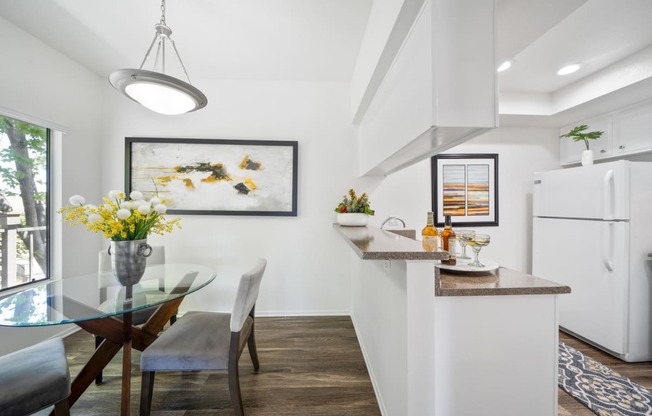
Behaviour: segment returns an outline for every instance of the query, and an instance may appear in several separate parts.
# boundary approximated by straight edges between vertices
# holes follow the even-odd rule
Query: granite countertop
[[[435,267],[435,296],[475,296],[498,295],[531,295],[554,294],[566,294],[572,292],[570,287],[520,272],[502,267],[490,272],[469,273],[445,270]]]
[[[462,272],[446,270],[435,267],[439,262],[433,262],[435,290],[435,296],[477,296],[500,295],[537,295],[564,294],[572,292],[570,287],[520,272],[502,267],[490,272]],[[428,252],[423,249],[420,241],[397,234],[412,235],[412,230],[384,230],[374,227],[344,227],[334,223],[335,229],[354,250],[359,257],[364,260],[439,260],[448,258],[448,253],[440,251]]]
[[[439,260],[448,258],[448,253],[441,251],[430,252],[426,251],[422,248],[421,242],[398,234],[396,233],[400,231],[394,232],[373,227],[347,227],[334,224],[335,229],[354,250],[362,260]]]

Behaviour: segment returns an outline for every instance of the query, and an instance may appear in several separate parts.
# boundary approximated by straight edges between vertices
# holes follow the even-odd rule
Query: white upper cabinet
[[[589,131],[599,130],[604,131],[603,136],[596,140],[590,140],[590,147],[593,151],[595,160],[621,158],[625,156],[643,153],[652,152],[652,101],[645,101],[592,119],[580,121],[564,127],[560,129],[560,135],[565,134],[577,125],[585,124],[589,125]],[[570,139],[563,138],[560,143],[560,165],[570,165],[580,163],[582,151],[586,149],[583,142],[574,142]]]
[[[652,150],[652,102],[648,102],[642,105],[629,108],[619,112],[614,116],[613,127],[615,141],[613,147],[614,155],[620,155],[646,152]]]

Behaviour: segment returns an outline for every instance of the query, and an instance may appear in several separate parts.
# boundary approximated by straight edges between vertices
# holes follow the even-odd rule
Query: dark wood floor
[[[246,350],[240,360],[240,375],[245,412],[248,416],[261,415],[313,416],[380,415],[374,392],[352,324],[350,317],[293,317],[289,318],[257,318],[256,336],[261,367],[259,373],[255,375]],[[233,415],[229,395],[226,372],[188,372],[184,373],[158,373],[156,377],[152,415],[171,416]],[[120,376],[122,355],[118,355],[105,371],[104,382],[101,386],[91,386],[71,409],[71,415],[97,416],[118,415],[120,407]],[[94,338],[86,332],[80,331],[64,339],[72,376],[76,375],[93,351]],[[140,385],[139,352],[134,350],[132,380],[132,414],[137,415]]]
[[[590,345],[567,334],[560,332],[560,341],[561,341],[599,362],[609,367],[622,376],[626,377],[639,384],[651,390],[652,390],[652,362],[634,363],[627,363],[616,358]],[[579,402],[566,393],[561,389],[559,389],[559,412],[558,416],[593,416],[594,414]]]
[[[245,410],[248,415],[374,416],[380,414],[372,387],[350,318],[346,317],[294,317],[290,318],[257,318],[257,333],[261,370],[258,374],[254,374],[246,351],[241,362],[241,380]],[[226,376],[226,372],[199,372],[195,373],[159,373],[156,379],[152,414],[165,416],[232,415]],[[72,415],[94,416],[119,415],[121,354],[105,370],[105,383],[100,386],[92,386],[72,408]],[[560,340],[613,369],[620,374],[652,390],[652,363],[625,363],[591,346],[564,333],[560,333]],[[95,342],[90,334],[80,331],[64,339],[73,377],[92,353]],[[559,394],[559,416],[593,416],[592,412],[560,389]],[[139,352],[133,351],[132,414],[137,415],[138,395],[140,385]]]

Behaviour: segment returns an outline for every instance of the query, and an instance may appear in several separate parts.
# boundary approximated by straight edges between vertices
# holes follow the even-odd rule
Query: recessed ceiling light
[[[572,64],[563,67],[557,71],[557,75],[564,76],[562,75],[567,75],[575,72],[580,69],[581,65],[579,64]]]
[[[497,72],[502,72],[510,68],[513,62],[512,60],[508,60],[504,62],[497,68]]]

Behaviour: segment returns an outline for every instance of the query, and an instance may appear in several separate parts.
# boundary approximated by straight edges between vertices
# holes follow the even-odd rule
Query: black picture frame
[[[498,176],[499,172],[498,154],[439,154],[431,158],[432,209],[436,216],[435,221],[437,226],[444,226],[444,215],[451,215],[454,227],[472,227],[499,226]]]
[[[164,138],[125,137],[125,189],[128,194],[134,189],[140,191],[148,198],[157,194],[169,203],[167,213],[186,215],[297,216],[298,150],[298,141],[222,139]]]

